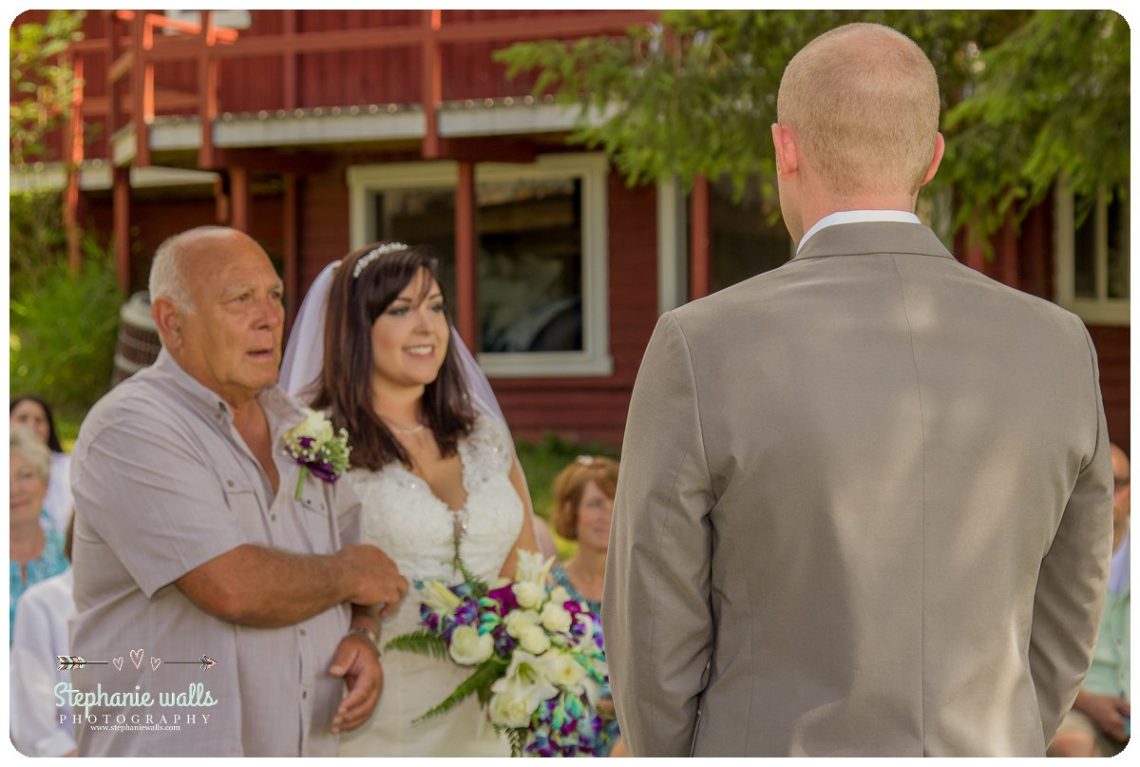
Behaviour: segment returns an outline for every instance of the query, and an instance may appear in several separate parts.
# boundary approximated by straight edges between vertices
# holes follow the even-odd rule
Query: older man
[[[72,653],[87,663],[71,672],[71,688],[57,689],[57,706],[74,705],[80,756],[284,756],[336,754],[337,732],[365,722],[377,699],[381,679],[375,643],[376,605],[395,607],[408,585],[378,548],[359,544],[359,502],[345,483],[324,481],[302,468],[284,449],[283,434],[304,419],[298,404],[276,387],[283,323],[282,285],[264,251],[247,234],[211,226],[176,235],[158,248],[151,273],[152,314],[164,345],[157,362],[104,396],[85,419],[73,453],[72,482],[77,510],[74,555],[76,615],[71,630]]]
[[[997,283],[960,264],[913,212],[920,187],[934,176],[942,154],[937,79],[930,61],[910,39],[883,26],[860,24],[841,27],[814,40],[793,58],[782,77],[774,135],[782,216],[799,250],[789,264],[662,316],[637,376],[626,429],[602,612],[614,694],[622,730],[633,755],[1042,755],[1088,669],[1102,604],[1111,542],[1112,475],[1094,349],[1081,320],[1055,306]]]

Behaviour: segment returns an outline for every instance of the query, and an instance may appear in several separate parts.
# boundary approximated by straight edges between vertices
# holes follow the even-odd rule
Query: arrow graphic
[[[208,671],[218,664],[216,660],[204,654],[203,654],[200,659],[193,661],[161,661],[168,665],[201,665],[203,671]]]
[[[83,668],[89,665],[109,665],[111,661],[89,661],[80,656],[56,656],[58,661],[58,670],[74,670]]]

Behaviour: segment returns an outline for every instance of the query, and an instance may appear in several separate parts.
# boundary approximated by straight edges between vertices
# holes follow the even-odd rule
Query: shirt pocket
[[[247,542],[256,543],[266,542],[264,506],[255,490],[242,477],[222,477],[222,487],[227,506],[234,515]]]
[[[283,503],[289,503],[296,507],[298,517],[310,542],[312,553],[332,553],[340,548],[339,534],[334,520],[328,495],[325,491],[322,480],[309,479],[303,486],[300,500],[295,500],[296,485],[286,488],[290,491],[281,499]]]

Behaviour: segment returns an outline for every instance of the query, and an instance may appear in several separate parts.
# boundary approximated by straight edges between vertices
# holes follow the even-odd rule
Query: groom
[[[625,434],[603,610],[613,691],[623,734],[634,756],[723,755],[1042,755],[1088,669],[1103,602],[1112,533],[1112,473],[1094,349],[1081,320],[1053,305],[1003,286],[960,264],[913,214],[919,188],[934,176],[943,153],[936,74],[914,42],[889,28],[856,23],[822,35],[796,54],[782,77],[774,135],[782,215],[799,251],[785,266],[668,313],[658,323],[637,377]]]

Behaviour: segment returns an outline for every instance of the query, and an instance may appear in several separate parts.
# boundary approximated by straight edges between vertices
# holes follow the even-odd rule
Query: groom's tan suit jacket
[[[1103,603],[1111,544],[1112,472],[1093,344],[1080,319],[1054,305],[1006,287],[957,262],[927,227],[909,223],[851,223],[822,229],[785,266],[670,312],[660,318],[637,377],[625,434],[605,588],[603,622],[613,688],[622,731],[634,755],[1041,755],[1087,673]]]

